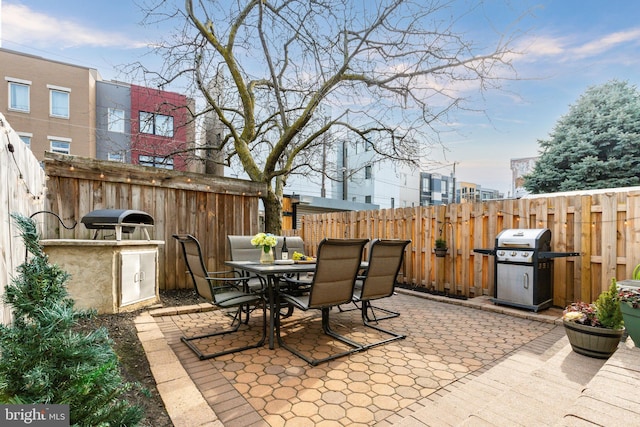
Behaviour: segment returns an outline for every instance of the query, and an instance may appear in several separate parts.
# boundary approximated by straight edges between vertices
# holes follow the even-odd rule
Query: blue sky
[[[484,187],[498,189],[507,194],[511,191],[510,159],[536,156],[538,152],[537,140],[547,138],[557,121],[588,87],[614,79],[627,80],[636,86],[640,82],[640,2],[634,0],[491,0],[478,10],[484,15],[479,20],[474,14],[460,21],[476,41],[495,36],[486,24],[491,21],[499,31],[508,27],[522,33],[516,47],[524,53],[514,59],[514,66],[522,80],[503,82],[502,91],[489,93],[473,107],[487,111],[485,115],[460,111],[452,124],[456,131],[442,136],[449,152],[435,155],[443,165],[435,171],[449,175],[456,162],[456,178],[460,181],[476,182]],[[151,66],[158,63],[146,54],[148,45],[158,40],[166,30],[159,25],[141,26],[143,15],[136,3],[142,1],[120,0],[97,2],[82,0],[0,0],[2,47],[42,56],[46,58],[96,68],[105,79],[128,80],[118,70],[120,65],[140,61]],[[456,2],[462,11],[466,11],[471,1]],[[529,11],[519,21],[513,22],[524,11]]]

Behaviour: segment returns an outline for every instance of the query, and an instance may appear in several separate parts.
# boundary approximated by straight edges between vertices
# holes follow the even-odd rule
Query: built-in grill
[[[474,249],[475,252],[494,256],[495,264],[494,297],[492,301],[496,304],[510,305],[535,311],[549,307],[552,303],[553,283],[553,258],[579,256],[578,252],[551,252],[551,231],[547,229],[505,229],[496,236],[496,244],[494,249]]]
[[[147,228],[154,225],[154,220],[152,216],[145,212],[137,210],[111,209],[103,209],[99,210],[95,210],[84,216],[81,221],[87,229],[95,230],[93,238],[95,240],[100,230],[115,230],[116,240],[120,241],[122,237],[123,232],[129,234],[134,232],[136,228],[140,227],[144,233],[147,240],[150,240]]]

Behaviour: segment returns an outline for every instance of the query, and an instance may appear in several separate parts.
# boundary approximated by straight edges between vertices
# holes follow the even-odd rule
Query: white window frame
[[[71,154],[70,151],[72,139],[63,137],[47,136],[50,144],[50,151],[52,152],[64,154]]]
[[[70,116],[70,97],[71,89],[69,88],[52,85],[46,85],[49,90],[50,106],[49,112],[51,117],[68,119]],[[56,105],[54,111],[54,95],[66,95],[66,100],[59,100],[62,105]],[[60,111],[61,112],[55,111],[58,109],[64,109],[64,112]]]
[[[32,133],[22,132],[16,132],[17,134],[27,147],[31,148],[31,141],[33,137],[33,135]]]
[[[119,151],[115,152],[109,152],[107,155],[107,159],[110,161],[118,162],[123,163],[125,162],[125,156],[123,152]]]
[[[7,87],[8,89],[8,109],[12,111],[16,111],[20,112],[29,113],[30,111],[30,89],[32,82],[27,80],[20,79],[9,77],[5,77],[5,79],[8,83]],[[23,107],[17,104],[16,100],[12,93],[12,86],[24,88],[26,89],[26,106]]]
[[[125,133],[125,111],[121,109],[113,108],[108,108],[107,117],[107,130],[111,132],[121,133]]]

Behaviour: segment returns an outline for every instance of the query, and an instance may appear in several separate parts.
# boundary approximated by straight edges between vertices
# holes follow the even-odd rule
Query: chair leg
[[[232,328],[222,331],[190,337],[182,336],[181,341],[185,343],[199,358],[201,360],[205,360],[229,354],[263,346],[266,340],[267,330],[267,323],[266,308],[264,302],[262,302],[263,313],[262,330],[262,334],[261,338],[257,343],[246,346],[229,349],[214,353],[202,353],[193,341],[216,336],[224,335],[237,332],[242,323],[242,312],[245,310],[244,306],[239,306],[232,322]],[[247,318],[244,324],[248,323],[249,311],[247,307]]]
[[[334,354],[325,358],[317,359],[312,358],[304,354],[285,343],[282,338],[280,332],[280,325],[279,318],[276,324],[276,334],[279,346],[281,346],[302,359],[312,366],[315,366],[321,363],[336,359],[363,350],[364,347],[360,344],[350,340],[332,330],[329,325],[329,316],[330,308],[321,308],[322,316],[322,329],[325,334],[350,346],[352,349],[342,352]]]
[[[287,318],[292,316],[295,308],[293,304],[289,303],[286,303],[286,306],[284,306],[280,305],[280,310],[279,314],[280,318]],[[286,311],[282,309],[286,307]]]
[[[370,301],[362,301],[362,316],[363,324],[367,327],[371,328],[391,336],[390,338],[369,344],[364,345],[363,349],[368,349],[372,347],[385,344],[389,342],[406,338],[406,335],[396,333],[378,326],[370,323],[370,320],[367,314],[368,308],[370,305]],[[395,316],[389,316],[392,317],[397,317]]]
[[[374,321],[377,322],[379,321],[397,317],[400,316],[400,313],[380,307],[372,305],[370,301],[366,301],[368,302],[363,302],[363,307],[366,306],[366,310],[365,314],[368,322]],[[380,317],[376,316],[375,311],[381,311],[388,314],[386,316]],[[369,317],[369,312],[371,312],[371,317]]]
[[[340,306],[339,304],[338,309],[340,312],[346,312],[358,310],[361,310],[361,307],[359,307],[356,301],[354,301],[350,302],[354,305],[354,307],[346,309],[342,308],[341,304]]]

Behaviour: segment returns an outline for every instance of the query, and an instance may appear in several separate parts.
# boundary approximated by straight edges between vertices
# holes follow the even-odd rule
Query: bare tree
[[[510,40],[497,35],[495,45],[489,48],[476,46],[454,30],[453,2],[434,0],[230,0],[226,1],[186,0],[184,11],[171,11],[166,1],[147,11],[147,22],[163,22],[164,18],[182,19],[183,27],[157,47],[164,57],[163,69],[155,73],[146,72],[160,88],[180,80],[192,83],[194,91],[203,101],[204,107],[198,114],[214,114],[224,128],[216,148],[223,151],[227,162],[238,161],[251,180],[267,184],[268,192],[263,195],[266,231],[281,232],[281,199],[287,176],[296,172],[319,170],[321,147],[327,133],[340,140],[368,144],[379,160],[386,159],[417,164],[439,142],[438,129],[451,110],[465,107],[465,90],[481,91],[499,86],[499,82],[512,76]],[[218,89],[211,91],[213,81]]]

